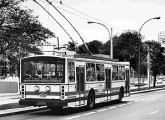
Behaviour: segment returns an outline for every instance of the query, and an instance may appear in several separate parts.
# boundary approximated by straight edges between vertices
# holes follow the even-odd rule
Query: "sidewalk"
[[[44,109],[47,107],[37,107],[29,106],[31,107],[27,106],[29,107],[23,106],[19,106],[19,94],[17,93],[13,93],[11,94],[0,94],[0,107],[1,109],[0,110],[0,116],[4,116],[9,115],[16,113],[24,113],[26,112],[38,110]],[[141,87],[140,85],[140,90],[139,92],[138,87],[136,88],[131,87],[134,88],[130,90],[131,92],[129,93],[134,94],[136,94],[141,93],[154,91],[158,90],[162,90],[165,89],[165,85],[161,85],[163,86],[158,86],[155,88],[151,87],[149,91],[148,87]],[[1,107],[10,106],[13,106],[11,105],[15,106],[17,106],[11,109],[4,109],[3,111],[3,107],[2,109]]]
[[[9,115],[17,113],[22,113],[30,111],[39,110],[44,108],[46,107],[41,107],[25,106],[19,106],[19,94],[17,93],[13,94],[0,94],[0,117],[3,116]],[[8,109],[3,109],[6,108]],[[13,105],[13,109],[12,107]]]

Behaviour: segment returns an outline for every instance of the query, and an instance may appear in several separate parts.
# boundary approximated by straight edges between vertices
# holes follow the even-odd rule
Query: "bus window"
[[[74,62],[68,62],[68,76],[69,82],[75,82],[75,67]]]
[[[32,81],[36,82],[42,80],[42,82],[49,82],[47,81],[52,82],[63,83],[64,81],[64,61],[62,61],[54,59],[53,58],[48,60],[40,58],[40,60],[38,57],[38,60],[34,59],[35,58],[31,58],[22,62],[22,79],[25,82],[34,82]]]
[[[93,63],[86,63],[86,80],[89,81],[95,81],[96,80],[95,73],[95,64]]]
[[[112,68],[113,68],[112,75],[112,80],[118,80],[118,66],[113,65]]]
[[[125,80],[125,67],[123,66],[119,66],[119,80]]]
[[[96,64],[96,75],[97,81],[104,81],[104,65],[102,64]]]

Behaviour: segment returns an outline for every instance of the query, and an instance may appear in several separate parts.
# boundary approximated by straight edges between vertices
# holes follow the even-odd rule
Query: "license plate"
[[[46,104],[46,102],[37,102],[37,105],[42,106],[40,105],[45,106]]]
[[[46,94],[40,94],[39,97],[44,98],[46,98]]]

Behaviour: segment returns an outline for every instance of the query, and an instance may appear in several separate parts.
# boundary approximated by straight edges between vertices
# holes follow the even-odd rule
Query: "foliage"
[[[142,51],[142,46],[140,38],[138,32],[134,31],[127,31],[123,33],[119,36],[115,36],[113,40],[114,41],[113,44],[114,48],[113,52],[114,54],[114,58],[119,59],[121,61],[128,61],[130,62],[130,66],[135,70],[137,71],[138,69],[138,56],[139,44],[140,42],[141,49]]]
[[[76,51],[77,45],[78,43],[75,41],[68,41],[68,44],[65,45],[69,46],[66,48],[71,51]]]
[[[102,42],[97,40],[94,40],[92,41],[87,44],[89,48],[89,49],[93,54],[97,54],[102,53],[103,49],[103,43]]]
[[[103,48],[103,43],[102,42],[97,40],[94,40],[88,43],[86,43],[88,47],[92,54],[98,54],[102,53],[104,46]],[[79,48],[77,51],[78,54],[87,54],[88,52],[84,44],[82,45],[81,45],[77,48]]]
[[[33,10],[24,10],[19,7],[21,0],[11,0],[9,1],[5,0],[1,0],[0,3],[0,45],[1,43],[0,50],[0,57],[4,59],[1,60],[7,60],[14,65],[16,62],[17,61],[18,62],[21,57],[29,55],[27,54],[29,53],[33,53],[42,54],[40,50],[37,46],[38,45],[40,45],[45,42],[46,39],[54,36],[53,32],[42,26],[38,20],[38,17],[32,15]]]
[[[163,52],[161,46],[158,42],[154,41],[146,41],[145,43],[149,46],[150,60],[150,67],[151,73],[154,77],[154,82],[153,86],[155,87],[156,83],[155,85],[156,81],[156,76],[161,74],[164,71],[163,68],[165,66],[164,62],[165,64],[164,59],[164,55],[161,53]]]

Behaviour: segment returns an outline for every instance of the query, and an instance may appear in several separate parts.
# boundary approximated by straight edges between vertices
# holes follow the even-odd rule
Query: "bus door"
[[[129,69],[126,69],[126,86],[125,84],[126,88],[126,96],[129,96],[130,90],[130,80],[129,73]]]
[[[110,95],[111,87],[111,67],[107,67],[106,69],[105,67],[106,80],[106,88],[107,96],[107,100],[110,100],[111,99],[109,93]]]
[[[76,91],[78,92],[79,96],[79,103],[76,103],[76,105],[84,105],[85,103],[85,97],[84,99],[85,95],[85,66],[83,65],[78,65],[80,66],[76,66],[76,76],[77,80],[76,78],[77,82],[76,80],[77,86],[77,90]]]

